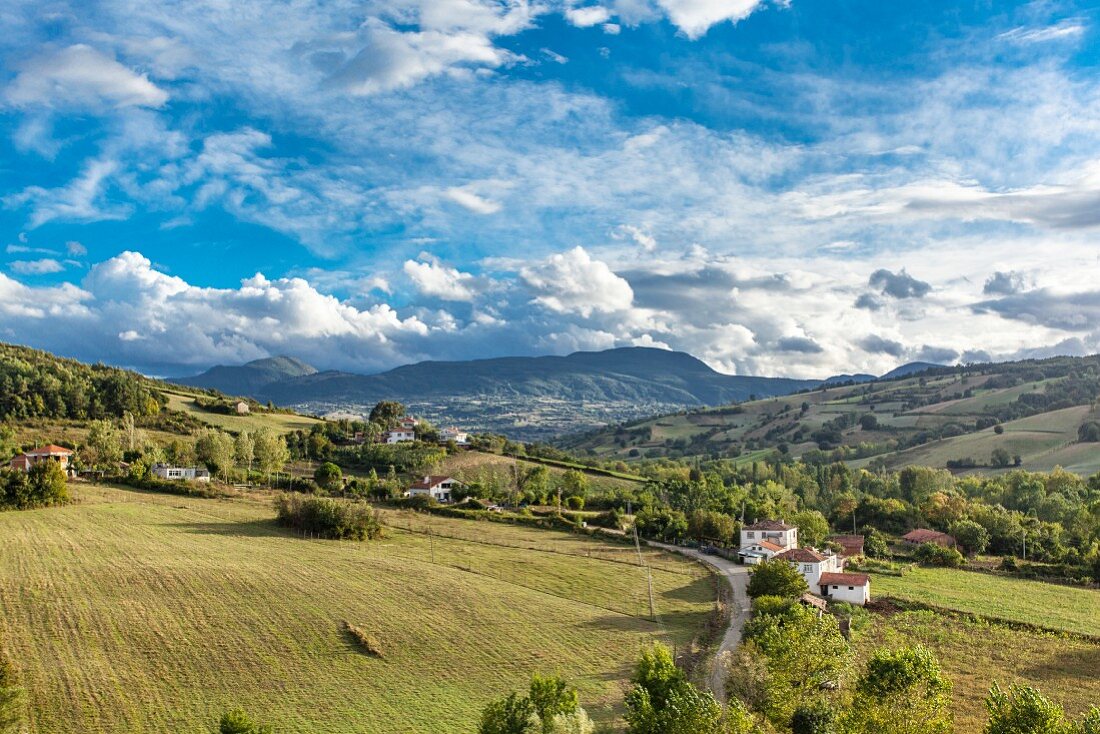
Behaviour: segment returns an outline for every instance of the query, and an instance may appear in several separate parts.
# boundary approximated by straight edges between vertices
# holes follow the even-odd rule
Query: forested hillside
[[[154,382],[136,373],[102,365],[89,365],[73,360],[60,358],[49,353],[7,344],[0,344],[0,419],[22,420],[30,418],[91,419],[121,416],[125,411],[137,416],[156,415],[165,403]]]

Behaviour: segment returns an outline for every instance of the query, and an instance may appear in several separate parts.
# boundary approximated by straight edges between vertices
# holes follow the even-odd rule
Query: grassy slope
[[[437,473],[449,474],[466,481],[483,479],[489,474],[495,475],[499,481],[507,483],[511,475],[511,467],[518,462],[525,470],[539,465],[532,462],[514,459],[510,457],[476,451],[465,451],[448,457],[438,469]],[[592,474],[588,474],[589,488],[594,492],[616,488],[629,488],[637,486],[636,481]],[[568,470],[559,467],[547,466],[550,473],[556,477]]]
[[[871,587],[875,596],[891,596],[982,615],[1092,635],[1100,635],[1100,592],[1087,589],[957,570],[925,568],[916,568],[903,577],[874,575]]]
[[[243,430],[255,430],[262,427],[268,427],[283,434],[295,430],[309,430],[318,420],[314,418],[296,414],[272,413],[260,413],[242,416],[217,413],[204,410],[195,404],[193,396],[181,391],[162,390],[168,399],[170,408],[192,415],[200,421],[216,427],[235,432]]]
[[[523,684],[532,671],[560,672],[576,682],[594,715],[608,721],[622,696],[621,686],[640,645],[661,632],[646,618],[645,578],[637,567],[601,558],[602,553],[620,554],[620,547],[551,533],[490,524],[477,525],[479,542],[445,538],[446,522],[433,527],[436,564],[431,564],[428,536],[396,528],[388,540],[366,544],[303,540],[283,534],[267,522],[271,509],[257,502],[200,500],[91,487],[82,489],[80,505],[0,515],[0,629],[32,695],[30,731],[205,732],[221,710],[238,704],[278,724],[281,732],[439,732],[471,730],[479,707],[489,698]],[[666,556],[654,574],[659,611],[673,641],[683,645],[710,610],[715,583],[699,566]],[[383,661],[359,653],[340,628],[345,619],[377,635],[387,655]]]
[[[994,680],[1004,686],[1017,682],[1036,686],[1049,697],[1060,702],[1075,718],[1100,699],[1100,646],[1093,643],[1046,634],[1039,634],[945,616],[929,612],[908,612],[888,617],[875,616],[871,626],[856,633],[852,639],[860,657],[865,658],[878,646],[898,647],[919,641],[934,650],[953,684],[953,708],[958,734],[980,734],[987,715],[983,701]]]

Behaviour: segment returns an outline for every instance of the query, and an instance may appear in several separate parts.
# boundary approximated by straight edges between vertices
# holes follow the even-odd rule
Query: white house
[[[459,445],[464,445],[469,442],[468,433],[455,427],[444,428],[440,432],[440,443],[446,443],[452,441]]]
[[[769,560],[779,553],[783,552],[786,549],[777,544],[767,540],[758,540],[740,548],[738,552],[739,560],[743,563],[749,565],[755,565],[765,560]]]
[[[870,601],[870,578],[867,574],[826,572],[820,575],[819,584],[822,595],[834,601],[842,601],[862,606]]]
[[[411,431],[412,430],[419,426],[419,420],[410,416],[405,416],[400,419],[398,426],[401,428],[406,429]]]
[[[242,415],[248,415],[250,412],[250,407],[248,403],[244,401],[237,402],[235,407],[237,414]]]
[[[382,443],[393,444],[415,441],[416,437],[415,431],[411,428],[398,428],[388,431],[383,434],[381,439]]]
[[[440,502],[450,502],[452,498],[452,490],[461,484],[450,476],[438,476],[426,475],[422,479],[411,484],[407,493],[409,497],[420,496],[429,496]]]
[[[842,571],[842,563],[836,554],[822,554],[815,550],[807,548],[792,548],[775,555],[775,558],[784,560],[788,562],[803,575],[810,589],[817,589],[822,574]]]
[[[741,528],[741,547],[754,545],[763,539],[779,546],[784,550],[798,547],[798,528],[787,524],[782,520],[760,520]]]
[[[181,480],[205,482],[210,482],[210,475],[207,469],[196,467],[176,467],[161,463],[156,463],[151,468],[151,472],[156,476],[162,479],[169,480]]]

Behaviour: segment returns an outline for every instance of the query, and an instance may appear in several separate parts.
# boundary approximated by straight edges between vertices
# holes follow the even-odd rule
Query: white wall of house
[[[761,540],[767,540],[781,546],[785,549],[790,549],[798,546],[798,532],[797,528],[791,528],[785,531],[767,530],[751,530],[743,529],[741,532],[741,547],[752,545]]]
[[[842,569],[840,561],[836,555],[826,557],[822,562],[798,562],[790,561],[791,565],[803,575],[810,589],[814,589],[818,587],[820,578],[823,573],[836,572],[840,572]]]
[[[834,601],[841,601],[862,606],[870,601],[870,581],[862,586],[838,585],[834,584],[821,587],[823,595]]]

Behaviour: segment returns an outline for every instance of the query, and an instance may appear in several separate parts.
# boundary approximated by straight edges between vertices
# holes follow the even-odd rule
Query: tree
[[[836,710],[820,699],[813,702],[799,706],[791,717],[791,726],[792,734],[837,734],[837,719]]]
[[[379,401],[372,409],[369,415],[369,422],[383,426],[388,429],[394,426],[400,419],[406,415],[406,408],[402,403],[394,401]]]
[[[575,469],[570,469],[563,473],[561,480],[561,488],[562,492],[566,497],[575,496],[582,498],[586,497],[589,487],[589,483],[587,475],[580,471]]]
[[[255,441],[251,432],[243,431],[236,437],[234,448],[234,457],[238,466],[243,466],[246,470],[248,475],[251,475],[252,468],[255,458]]]
[[[807,510],[795,514],[791,520],[792,524],[797,527],[800,541],[805,545],[818,547],[823,544],[830,531],[829,524],[824,515],[815,510]]]
[[[885,731],[894,734],[948,734],[953,730],[950,709],[951,683],[942,673],[938,662],[933,653],[921,645],[894,650],[879,649],[868,661],[864,672],[857,680],[852,705],[845,718],[846,730],[854,734],[880,734]]]
[[[254,721],[241,709],[234,709],[223,714],[219,723],[218,734],[273,734],[274,730],[270,725],[262,724]]]
[[[66,474],[57,461],[46,461],[38,463],[31,467],[28,473],[28,484],[36,505],[48,505],[63,504],[69,500]]]
[[[255,458],[259,469],[267,480],[272,473],[281,472],[290,457],[289,450],[283,437],[275,434],[272,430],[263,427],[253,435]]]
[[[763,596],[776,596],[790,598],[797,598],[809,590],[804,577],[789,563],[781,559],[772,559],[757,564],[750,571],[750,579],[747,590],[748,595],[753,599]]]
[[[990,538],[989,532],[981,525],[971,520],[964,519],[952,524],[949,529],[950,533],[969,555],[973,556],[982,553],[988,546]]]
[[[228,434],[216,429],[206,429],[199,434],[195,444],[195,452],[199,461],[204,463],[211,472],[222,473],[224,480],[228,482],[228,472],[233,467],[234,442]]]
[[[578,708],[578,696],[576,690],[568,687],[567,683],[561,678],[553,676],[545,677],[536,674],[532,676],[529,691],[529,699],[533,709],[541,723],[541,730],[543,734],[553,734],[555,718],[561,715],[567,715],[574,714]]]
[[[119,433],[111,421],[104,419],[90,422],[88,435],[85,442],[85,457],[88,464],[93,468],[100,471],[116,471],[119,463],[122,459],[122,449]]]
[[[1078,430],[1078,441],[1084,443],[1088,442],[1093,443],[1100,442],[1100,423],[1092,420],[1081,425]]]
[[[878,428],[878,419],[875,415],[868,413],[860,417],[859,422],[861,429],[865,431],[872,431]]]
[[[964,559],[961,553],[954,548],[950,548],[929,542],[921,544],[914,552],[913,556],[921,565],[955,568],[963,565]]]
[[[333,492],[343,488],[343,476],[340,467],[331,462],[327,462],[320,465],[314,474],[314,480],[324,491]]]
[[[656,643],[644,651],[632,679],[633,687],[626,699],[627,712],[625,716],[630,734],[720,734],[723,730],[725,718],[722,708],[711,694],[701,692],[688,681],[683,671],[676,666],[670,648],[660,643]]]
[[[482,711],[478,734],[534,734],[537,730],[534,708],[529,698],[520,696],[513,692],[506,697],[489,703]]]
[[[1001,468],[1009,466],[1012,462],[1012,458],[1008,451],[1002,448],[996,448],[991,453],[991,464],[995,467]]]

